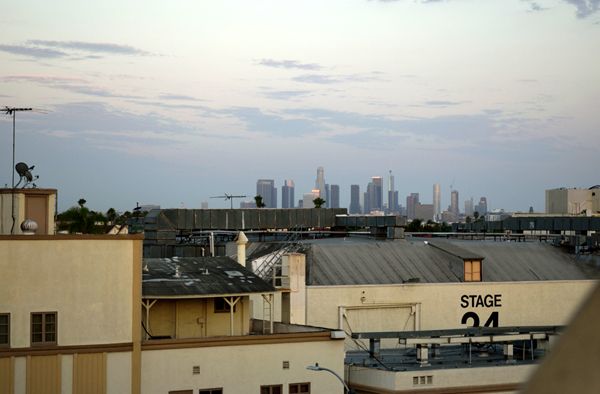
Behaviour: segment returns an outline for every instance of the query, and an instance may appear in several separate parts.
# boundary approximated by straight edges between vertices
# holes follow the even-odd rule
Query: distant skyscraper
[[[473,198],[472,196],[469,200],[465,200],[464,204],[465,204],[464,210],[465,216],[473,216],[474,210],[474,203]]]
[[[383,180],[381,176],[373,176],[371,181],[367,186],[367,190],[365,195],[364,208],[364,213],[369,213],[376,210],[378,211],[383,209]]]
[[[201,209],[208,209],[209,207],[208,202],[201,202]]]
[[[325,199],[325,206],[326,208],[330,208],[330,203],[331,197],[330,190],[330,186],[329,184],[325,184],[325,197],[321,196],[321,198]]]
[[[360,201],[360,189],[359,185],[351,185],[350,189],[351,191],[350,201],[349,212],[351,214],[358,214],[361,212]]]
[[[411,193],[406,199],[406,213],[407,217],[409,220],[414,219],[416,218],[415,213],[416,215],[416,207],[419,203],[419,193]]]
[[[479,202],[475,207],[475,211],[479,213],[479,216],[483,216],[488,212],[487,199],[486,197],[481,197]]]
[[[256,194],[262,196],[263,202],[266,208],[277,208],[277,190],[274,186],[274,180],[270,179],[259,179],[257,182],[257,190]]]
[[[339,208],[340,206],[340,190],[339,185],[332,184],[330,187],[330,195],[329,197],[331,202],[328,206],[328,207],[333,208]]]
[[[436,183],[436,184],[433,185],[433,198],[434,220],[436,221],[440,221],[441,219],[441,192],[440,185]]]
[[[292,180],[285,180],[283,185],[282,188],[282,203],[281,207],[284,208],[294,208],[294,194],[295,188],[294,181]]]
[[[319,197],[325,199],[326,193],[325,187],[324,168],[320,165],[317,169],[317,176],[315,184],[315,189],[319,189]]]
[[[390,169],[389,173],[388,190],[388,208],[389,212],[398,212],[399,208],[398,203],[398,193],[395,189],[394,180],[394,175],[393,177],[392,172]]]
[[[314,189],[309,193],[305,193],[303,196],[303,202],[302,207],[305,208],[314,208],[314,204],[313,200],[319,197],[319,193],[320,193],[318,189]]]
[[[451,190],[451,202],[449,211],[453,213],[456,217],[458,220],[459,213],[460,215],[459,206],[459,192],[455,190]]]

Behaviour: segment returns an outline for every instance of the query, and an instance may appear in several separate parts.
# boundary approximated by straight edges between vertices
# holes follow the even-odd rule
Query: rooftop
[[[306,242],[305,248],[307,255],[307,285],[350,285],[373,284],[394,284],[410,282],[430,283],[461,282],[463,273],[462,260],[469,257],[483,258],[483,281],[495,282],[558,280],[575,280],[596,279],[600,277],[600,269],[580,262],[573,256],[549,244],[538,242],[517,242],[469,241],[450,240],[441,242],[435,241],[437,248],[425,241],[413,239],[380,241],[371,239],[336,238],[324,240],[315,240]]]
[[[267,293],[276,291],[271,285],[259,278],[229,257],[187,257],[181,258],[173,257],[171,258],[144,258],[143,263],[142,293],[144,298],[177,298],[206,297],[226,295],[240,295],[254,293]]]

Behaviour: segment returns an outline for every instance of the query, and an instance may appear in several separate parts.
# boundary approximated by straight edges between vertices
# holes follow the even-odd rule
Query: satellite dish
[[[24,186],[22,187],[24,187],[35,179],[36,179],[38,178],[33,176],[30,170],[32,170],[36,167],[34,166],[29,167],[26,163],[22,162],[20,162],[15,165],[15,169],[21,178],[20,182],[19,180],[19,185],[23,179],[24,177],[26,181],[26,182]]]

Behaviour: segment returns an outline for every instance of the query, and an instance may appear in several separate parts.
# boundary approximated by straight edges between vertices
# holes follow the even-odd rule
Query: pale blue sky
[[[17,120],[17,160],[36,165],[40,186],[59,188],[59,209],[65,209],[84,196],[93,209],[131,209],[136,201],[170,207],[199,207],[201,201],[209,201],[211,207],[227,207],[228,203],[208,198],[226,193],[254,195],[256,178],[274,178],[278,187],[289,177],[296,182],[296,198],[313,187],[317,166],[324,166],[326,182],[341,185],[342,203],[348,205],[350,184],[360,184],[363,190],[371,176],[394,172],[401,202],[409,192],[420,192],[422,202],[431,202],[432,183],[441,183],[444,208],[449,202],[450,183],[460,192],[460,200],[487,195],[492,208],[544,210],[544,189],[561,186],[584,187],[599,183],[600,153],[600,0],[409,0],[387,1],[348,0],[332,1],[101,1],[0,1],[0,105],[42,108],[49,113],[19,113]],[[0,184],[10,183],[11,124],[7,115],[0,116]]]

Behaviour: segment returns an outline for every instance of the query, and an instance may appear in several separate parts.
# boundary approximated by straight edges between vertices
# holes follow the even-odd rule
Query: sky
[[[600,0],[440,0],[216,1],[51,1],[0,1],[0,107],[34,107],[33,111],[16,114],[16,161],[33,165],[38,187],[58,189],[59,212],[73,205],[83,196],[91,209],[131,210],[136,203],[197,209],[206,200],[211,208],[229,207],[229,202],[210,198],[224,193],[254,196],[258,178],[274,179],[280,195],[284,178],[296,181],[296,200],[314,187],[317,166],[324,166],[326,183],[339,184],[342,206],[349,206],[350,184],[359,184],[363,192],[372,176],[385,176],[392,170],[401,203],[410,192],[420,192],[422,203],[432,203],[432,184],[441,183],[443,208],[449,204],[450,189],[459,190],[461,211],[465,198],[487,196],[489,207],[511,211],[544,210],[544,189],[560,187],[588,187],[600,183]],[[12,184],[12,117],[0,113],[0,186]]]

